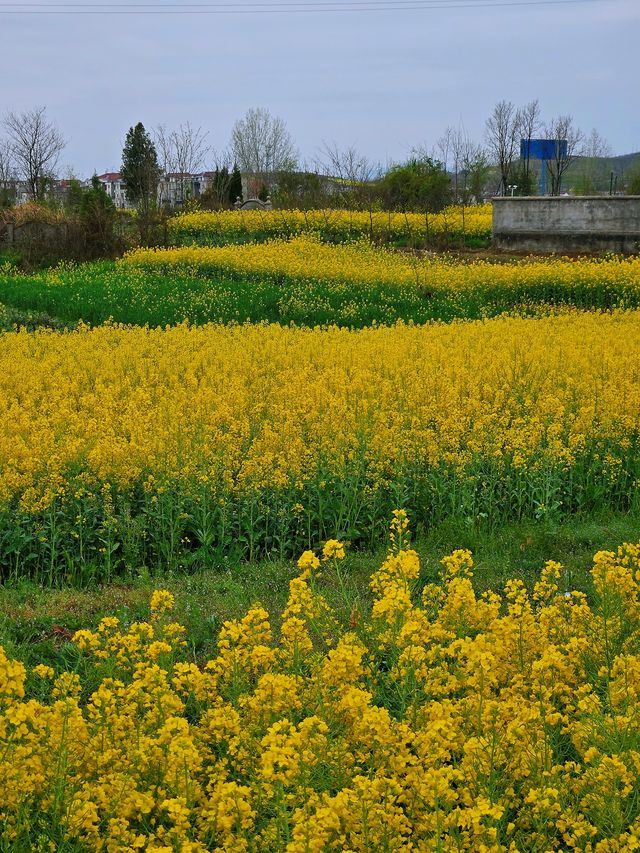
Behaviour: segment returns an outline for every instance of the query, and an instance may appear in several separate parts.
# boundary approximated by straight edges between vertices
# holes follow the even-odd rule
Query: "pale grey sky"
[[[482,141],[485,120],[496,102],[505,98],[519,105],[538,97],[545,118],[569,112],[583,132],[595,126],[617,154],[640,150],[640,0],[584,0],[536,5],[485,5],[492,0],[439,0],[443,8],[425,8],[429,0],[384,0],[385,10],[227,14],[105,13],[17,14],[0,2],[0,114],[44,104],[69,141],[61,161],[81,176],[118,168],[126,129],[141,120],[149,130],[161,122],[170,128],[188,121],[209,131],[209,139],[219,150],[227,145],[233,122],[250,107],[262,106],[284,119],[303,158],[311,160],[323,140],[352,145],[379,162],[402,160],[416,144],[431,148],[447,126],[462,123],[471,137]],[[12,7],[28,8],[27,0]]]

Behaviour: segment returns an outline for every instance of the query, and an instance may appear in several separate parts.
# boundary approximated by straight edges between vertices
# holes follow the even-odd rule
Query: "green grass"
[[[259,601],[270,611],[276,628],[288,594],[288,581],[298,574],[294,560],[264,560],[251,563],[231,562],[191,574],[172,572],[151,578],[145,571],[121,583],[98,585],[82,590],[70,588],[51,590],[21,578],[0,588],[0,641],[9,655],[23,660],[27,664],[46,663],[61,668],[78,665],[80,659],[69,639],[77,628],[94,628],[103,616],[116,614],[125,624],[147,618],[151,590],[166,587],[176,594],[176,619],[187,626],[191,645],[190,656],[200,662],[213,655],[218,632],[225,619],[242,617],[253,602]],[[640,517],[614,513],[592,518],[570,519],[561,523],[524,522],[495,528],[451,521],[438,526],[414,544],[421,558],[422,571],[419,585],[438,579],[439,559],[457,548],[469,548],[474,554],[476,591],[500,590],[507,578],[520,578],[531,588],[546,560],[555,559],[564,565],[561,592],[576,588],[590,593],[589,571],[595,551],[615,548],[623,542],[640,542]],[[343,584],[339,583],[333,568],[326,569],[320,588],[345,624],[365,614],[370,606],[369,577],[384,558],[386,548],[382,545],[373,555],[349,551],[343,565]]]
[[[393,324],[399,321],[420,323],[491,317],[507,312],[535,315],[564,306],[604,310],[620,307],[635,308],[640,307],[640,290],[612,284],[606,288],[589,285],[570,287],[545,280],[538,284],[510,284],[448,292],[426,286],[383,284],[365,286],[314,279],[297,280],[280,277],[226,277],[219,271],[202,269],[197,273],[176,269],[166,273],[160,270],[141,270],[101,261],[96,263],[63,267],[29,276],[19,274],[10,269],[0,270],[0,301],[20,326],[22,318],[43,317],[43,325],[73,324],[80,320],[93,326],[111,320],[119,323],[156,326],[174,325],[187,320],[190,324],[264,322],[310,326],[335,325],[360,328],[376,324]]]
[[[30,312],[57,318],[61,322],[73,323],[79,321],[95,325],[111,320],[127,324],[158,326],[175,325],[186,320],[193,324],[212,322],[228,323],[261,322],[307,325],[337,324],[358,327],[379,323],[392,323],[398,320],[421,322],[453,316],[442,302],[428,298],[414,287],[381,286],[367,289],[364,300],[362,290],[338,288],[330,282],[284,282],[266,278],[222,278],[218,276],[198,276],[179,271],[168,274],[118,267],[108,261],[28,276],[9,273],[0,274],[0,302],[15,312]]]
[[[195,573],[204,569],[265,559],[289,559],[317,543],[333,537],[352,542],[354,548],[371,554],[383,540],[394,508],[406,508],[418,537],[430,537],[448,521],[456,531],[475,527],[493,530],[527,520],[560,524],[572,518],[590,518],[606,512],[640,515],[637,441],[625,443],[589,441],[571,466],[545,465],[524,468],[479,457],[460,472],[451,466],[425,467],[419,463],[402,465],[389,472],[385,488],[376,487],[376,474],[359,455],[340,473],[321,466],[309,480],[280,489],[268,485],[247,493],[223,487],[222,482],[158,481],[153,495],[139,482],[124,490],[112,483],[107,495],[83,488],[82,467],[66,474],[66,495],[30,512],[20,507],[18,496],[0,512],[0,580],[12,582],[27,576],[49,588],[69,584],[79,587],[125,580],[142,568],[156,578],[168,572]],[[603,466],[603,453],[618,461],[614,475]]]

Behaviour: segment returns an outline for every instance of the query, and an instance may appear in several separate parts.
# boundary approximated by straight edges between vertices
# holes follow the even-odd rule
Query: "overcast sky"
[[[44,104],[69,141],[61,162],[81,177],[119,167],[124,136],[130,126],[141,120],[149,130],[161,122],[170,128],[188,121],[209,131],[209,140],[220,150],[227,145],[233,122],[251,107],[263,106],[284,119],[303,158],[311,160],[323,140],[354,146],[378,162],[401,161],[417,144],[432,147],[447,125],[463,125],[471,137],[482,140],[485,119],[497,101],[505,99],[520,105],[538,97],[545,118],[568,112],[586,133],[595,126],[617,154],[640,150],[640,0],[591,0],[533,5],[486,5],[493,0],[438,0],[445,8],[425,8],[426,0],[383,0],[386,10],[228,14],[109,13],[105,14],[0,14],[0,114]],[[336,5],[354,5],[347,0],[337,0]]]

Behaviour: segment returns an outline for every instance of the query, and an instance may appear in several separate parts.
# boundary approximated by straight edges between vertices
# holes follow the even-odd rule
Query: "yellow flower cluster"
[[[306,233],[320,234],[327,240],[340,241],[362,237],[372,238],[378,241],[392,241],[402,239],[416,239],[422,241],[459,238],[463,236],[489,238],[492,225],[492,206],[487,204],[482,206],[450,207],[437,214],[319,209],[303,211],[299,210],[246,210],[200,211],[181,214],[172,218],[168,223],[172,239],[179,243],[220,244],[241,240],[251,241],[286,237]]]
[[[615,293],[618,298],[627,294],[637,302],[640,286],[640,258],[523,259],[517,262],[498,264],[483,260],[464,263],[442,256],[425,257],[373,247],[369,243],[361,242],[333,245],[322,243],[312,235],[303,235],[289,240],[214,247],[189,246],[171,249],[138,249],[128,254],[121,262],[124,266],[169,272],[184,268],[202,274],[264,277],[302,281],[323,281],[335,283],[336,288],[357,284],[362,290],[362,298],[366,298],[366,286],[390,285],[413,290],[420,289],[428,295],[480,293],[490,298],[492,292],[519,291],[522,299],[560,301],[574,305],[588,301],[590,305],[607,307],[611,304],[609,293]]]
[[[419,557],[409,546],[406,514],[398,510],[392,524],[392,547],[371,581],[373,600],[370,615],[348,631],[339,627],[322,596],[315,554],[303,554],[301,575],[293,580],[280,634],[274,638],[267,613],[257,603],[243,619],[223,624],[217,656],[200,666],[182,660],[181,628],[168,622],[171,598],[165,590],[156,593],[150,622],[123,627],[114,618],[104,618],[96,631],[78,631],[74,640],[93,667],[84,684],[77,675],[37,665],[31,672],[0,650],[0,832],[5,849],[77,849],[86,851],[176,853],[279,853],[363,851],[509,853],[562,850],[604,853],[638,851],[640,836],[640,544],[594,555],[592,604],[580,593],[562,592],[562,566],[548,562],[532,597],[516,578],[502,592],[475,596],[471,553],[459,550],[444,560],[440,581],[419,590]]]
[[[0,354],[0,499],[5,508],[18,498],[23,512],[41,511],[56,498],[64,500],[97,489],[110,517],[113,490],[139,486],[142,495],[158,495],[170,482],[210,488],[218,496],[300,488],[318,476],[358,476],[368,488],[387,485],[405,469],[417,474],[445,469],[470,477],[476,461],[512,470],[569,470],[581,458],[598,459],[590,479],[615,478],[625,457],[633,462],[640,408],[640,380],[637,342],[640,335],[640,312],[605,315],[574,314],[531,320],[508,318],[463,324],[348,330],[299,330],[276,326],[141,328],[104,327],[67,333],[5,334]],[[292,511],[305,511],[292,495]]]
[[[630,312],[608,315],[570,314],[533,320],[506,318],[463,324],[352,330],[300,330],[271,326],[173,328],[165,330],[106,327],[63,334],[4,334],[0,358],[0,501],[7,510],[18,501],[21,512],[40,512],[57,499],[64,501],[98,491],[108,519],[113,515],[113,490],[137,488],[150,499],[176,483],[193,493],[204,488],[220,498],[290,489],[291,511],[304,513],[303,489],[317,479],[353,477],[360,491],[386,487],[404,472],[419,478],[442,471],[475,481],[474,465],[483,465],[485,484],[489,464],[498,472],[569,472],[577,463],[594,466],[583,477],[602,486],[633,474],[638,462],[634,441],[639,428],[640,388],[637,360],[640,313]]]

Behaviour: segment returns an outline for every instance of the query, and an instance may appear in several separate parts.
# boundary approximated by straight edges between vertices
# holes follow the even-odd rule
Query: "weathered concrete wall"
[[[502,197],[493,199],[493,245],[497,248],[517,251],[576,252],[609,251],[627,253],[640,253],[640,196],[606,197]]]
[[[26,222],[17,226],[8,222],[0,231],[0,240],[12,244],[22,244],[36,241],[49,244],[59,242],[68,238],[68,227],[66,223],[54,224],[39,222]]]

